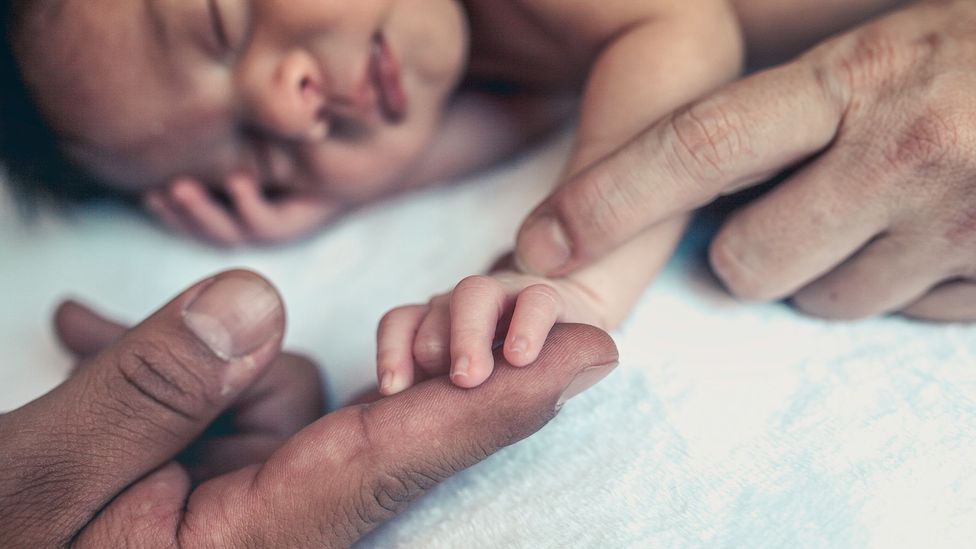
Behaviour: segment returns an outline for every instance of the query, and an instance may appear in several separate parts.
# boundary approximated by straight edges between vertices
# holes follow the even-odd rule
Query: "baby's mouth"
[[[408,100],[403,88],[401,69],[399,62],[383,33],[378,33],[374,39],[370,57],[369,75],[379,95],[382,114],[389,123],[396,123],[402,121],[408,110]]]

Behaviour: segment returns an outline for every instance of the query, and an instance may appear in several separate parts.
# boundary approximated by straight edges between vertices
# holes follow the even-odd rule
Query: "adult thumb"
[[[80,530],[102,508],[130,484],[169,461],[193,441],[226,408],[255,381],[279,353],[284,326],[284,307],[278,294],[268,282],[253,273],[232,270],[195,285],[87,361],[85,367],[46,396],[0,418],[0,463],[8,464],[0,474],[0,496],[6,509],[16,509],[16,516],[31,523],[19,525],[18,532],[34,532],[30,539],[15,540],[24,546],[64,543],[64,537]]]

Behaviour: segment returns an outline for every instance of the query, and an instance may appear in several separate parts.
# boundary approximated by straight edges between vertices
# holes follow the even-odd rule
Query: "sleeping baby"
[[[5,28],[22,97],[8,90],[4,101],[31,110],[39,122],[59,157],[98,185],[136,198],[172,229],[228,246],[246,242],[274,243],[302,236],[366,202],[480,169],[509,155],[576,114],[579,122],[575,144],[563,173],[568,178],[621,147],[652,122],[739,74],[743,50],[737,17],[727,0],[604,0],[597,2],[550,0],[6,0],[3,4]],[[488,275],[465,279],[454,290],[422,304],[397,308],[384,317],[378,332],[378,379],[382,393],[394,394],[425,378],[448,373],[459,387],[476,387],[491,374],[495,347],[516,367],[532,364],[555,322],[580,322],[610,329],[622,321],[642,291],[670,255],[687,222],[684,216],[663,224],[586,269],[565,278],[548,279],[522,274],[516,265],[504,264]]]

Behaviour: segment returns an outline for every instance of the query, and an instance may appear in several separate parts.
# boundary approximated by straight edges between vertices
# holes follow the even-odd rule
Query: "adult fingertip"
[[[280,296],[271,284],[256,274],[244,271],[232,271],[218,276],[184,307],[183,321],[187,328],[218,357],[225,361],[248,356],[282,334],[284,329],[284,308]]]
[[[123,335],[125,331],[125,327],[101,316],[89,308],[74,300],[66,300],[59,305],[54,315],[54,328],[59,340],[66,350],[79,358],[84,358],[98,353],[105,347]]]
[[[563,225],[557,218],[549,214],[542,214],[528,221],[519,234],[515,259],[515,264],[522,272],[547,276],[557,273],[566,268],[572,257],[572,251],[571,242]]]
[[[53,317],[54,327],[60,332],[68,325],[70,325],[76,316],[80,315],[88,309],[75,299],[69,299],[62,300],[56,308]]]

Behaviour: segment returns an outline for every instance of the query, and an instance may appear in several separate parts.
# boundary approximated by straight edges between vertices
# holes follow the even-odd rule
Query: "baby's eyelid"
[[[222,51],[225,55],[233,57],[238,55],[243,49],[249,40],[252,25],[251,0],[206,0],[210,17],[213,32]]]
[[[226,52],[230,50],[230,45],[223,15],[220,8],[219,0],[207,0],[212,29],[219,45],[222,51]]]

